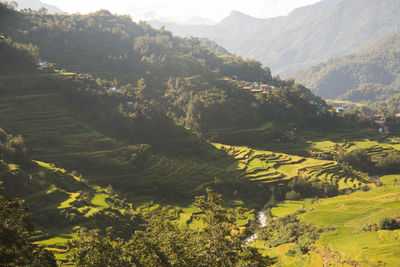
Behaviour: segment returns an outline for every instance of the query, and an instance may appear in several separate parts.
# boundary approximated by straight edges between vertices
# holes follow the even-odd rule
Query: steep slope
[[[0,38],[0,71],[2,74],[23,73],[37,73],[37,69],[35,65],[38,55],[38,48],[32,45],[26,44],[22,44],[14,42],[9,38]]]
[[[17,42],[34,44],[38,47],[41,58],[57,64],[59,68],[63,68],[77,72],[89,73],[97,78],[118,79],[111,87],[118,87],[128,83],[148,101],[154,101],[164,108],[175,122],[197,130],[206,130],[214,128],[245,127],[257,127],[271,120],[281,120],[305,123],[312,121],[316,114],[316,108],[312,103],[319,102],[324,105],[322,100],[312,95],[306,88],[295,86],[290,82],[272,78],[269,68],[263,67],[259,62],[234,56],[216,54],[205,48],[200,39],[194,38],[185,39],[176,37],[164,30],[155,30],[145,23],[135,24],[128,16],[115,16],[104,10],[86,15],[49,15],[36,12],[16,12],[2,7],[0,22],[0,31]],[[240,80],[269,84],[276,87],[273,94],[258,94],[242,90],[230,79],[235,76]]]
[[[126,17],[113,16],[107,10],[87,15],[49,15],[38,12],[16,12],[0,4],[1,31],[7,36],[1,43],[10,54],[2,54],[4,66],[15,64],[15,68],[0,75],[1,98],[0,125],[12,134],[23,134],[37,161],[54,163],[70,171],[75,170],[82,174],[89,183],[103,187],[109,186],[132,199],[143,198],[175,203],[189,199],[209,186],[215,187],[229,195],[256,191],[244,189],[253,184],[226,170],[231,163],[231,159],[182,126],[186,126],[205,134],[211,129],[256,127],[267,122],[275,120],[287,127],[289,122],[322,125],[330,115],[316,116],[317,104],[326,108],[326,103],[305,88],[287,81],[272,79],[267,68],[262,68],[260,63],[231,56],[219,56],[202,47],[200,40],[175,38],[169,32],[153,30],[146,24],[137,25]],[[238,87],[232,79],[223,77],[236,74],[242,79],[268,83],[276,86],[274,92],[254,92]],[[84,76],[72,73],[40,72],[34,69],[33,63],[40,58],[51,60],[59,67],[91,73]],[[24,71],[25,65],[30,67],[30,72]],[[111,76],[112,80],[100,79]],[[268,140],[269,132],[263,136]]]
[[[358,102],[367,102],[372,103],[385,100],[399,92],[400,78],[400,33],[393,33],[378,39],[372,40],[353,53],[343,57],[335,58],[305,70],[298,72],[292,75],[297,81],[306,85],[313,89],[315,93],[327,98],[338,98]]]
[[[282,74],[287,74],[306,66],[320,62],[334,56],[340,56],[350,52],[371,39],[400,30],[400,20],[397,14],[400,9],[400,2],[393,0],[386,0],[382,1],[374,0],[325,0],[316,4],[294,10],[289,16],[265,19],[256,19],[238,12],[234,12],[228,17],[215,26],[185,26],[165,24],[166,28],[179,35],[190,36],[198,36],[210,38],[238,55],[256,59],[271,67],[273,71]]]

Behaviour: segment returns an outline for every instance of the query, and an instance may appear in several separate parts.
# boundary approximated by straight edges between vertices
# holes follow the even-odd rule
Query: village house
[[[383,125],[379,127],[379,133],[382,134],[389,134],[389,127],[385,125]]]
[[[379,125],[382,126],[386,123],[386,120],[384,116],[379,115],[375,115],[374,117],[375,121],[374,122]]]
[[[356,119],[360,121],[365,120],[370,120],[374,117],[370,114],[364,113],[359,113],[361,114],[357,114]]]
[[[36,66],[38,70],[43,71],[47,70],[49,66],[47,61],[43,61],[36,63]]]
[[[339,107],[336,109],[336,113],[338,114],[342,114],[345,110],[343,107]]]

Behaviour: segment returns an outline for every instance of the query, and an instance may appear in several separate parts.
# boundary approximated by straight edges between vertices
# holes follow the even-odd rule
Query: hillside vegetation
[[[305,70],[296,73],[292,75],[297,81],[311,88],[318,95],[328,98],[335,98],[357,102],[363,102],[369,104],[386,105],[391,110],[398,111],[394,105],[388,106],[389,102],[399,93],[400,55],[399,45],[400,43],[400,33],[394,33],[372,41],[366,44],[353,53],[343,57],[332,59],[325,63],[322,63]]]
[[[302,85],[272,77],[270,71],[258,62],[230,55],[216,54],[205,47],[220,50],[216,45],[203,40],[178,38],[163,29],[155,30],[145,23],[135,24],[126,16],[115,16],[104,10],[86,15],[49,15],[43,10],[17,12],[5,4],[0,4],[0,30],[5,35],[0,44],[5,53],[0,53],[0,131],[0,175],[4,193],[0,198],[0,212],[8,216],[1,216],[0,226],[8,239],[0,239],[1,265],[55,265],[53,254],[60,264],[111,266],[267,266],[278,260],[262,254],[260,250],[247,245],[250,236],[258,228],[256,210],[273,207],[280,201],[307,198],[327,198],[360,190],[367,191],[380,181],[369,176],[384,172],[397,173],[400,160],[399,139],[380,136],[371,129],[357,129],[355,122],[336,115],[324,101]],[[278,229],[270,241],[267,229],[259,238],[279,246],[292,240],[300,248],[290,252],[303,259],[318,238],[330,230],[306,224],[293,216],[270,226]],[[48,67],[41,70],[34,65],[43,60],[49,61]],[[264,83],[264,90],[242,85]],[[298,231],[282,231],[294,226]],[[286,222],[288,227],[280,229],[280,225]]]
[[[385,222],[400,216],[399,203],[399,184],[393,184],[394,176],[385,176],[380,178],[384,186],[373,188],[367,192],[356,192],[348,195],[319,200],[306,199],[299,201],[286,201],[271,209],[272,216],[276,220],[282,219],[291,214],[295,214],[302,223],[314,225],[319,228],[326,229],[317,239],[316,243],[312,245],[306,257],[300,258],[295,257],[296,243],[284,244],[269,248],[265,246],[266,242],[260,241],[253,245],[264,250],[267,255],[279,257],[278,265],[294,265],[319,266],[324,264],[344,266],[368,266],[381,265],[396,266],[399,261],[399,239],[400,229],[392,229],[385,226]]]
[[[2,4],[0,8],[1,16],[0,31],[15,43],[30,44],[38,49],[40,59],[55,63],[58,67],[75,72],[88,73],[95,77],[110,80],[116,88],[129,84],[137,90],[129,94],[133,96],[137,95],[160,105],[175,122],[197,130],[232,127],[256,127],[267,121],[277,119],[276,114],[283,116],[286,120],[307,122],[316,115],[316,108],[312,105],[313,100],[326,106],[322,99],[316,97],[303,87],[297,87],[291,82],[272,78],[269,68],[262,67],[261,63],[234,56],[215,54],[202,45],[203,41],[195,38],[184,39],[176,37],[164,30],[155,30],[145,23],[135,24],[128,16],[116,16],[104,10],[86,15],[50,15],[38,12],[16,12]],[[276,86],[277,90],[268,97],[245,92],[223,79],[234,76],[246,81],[266,83]]]

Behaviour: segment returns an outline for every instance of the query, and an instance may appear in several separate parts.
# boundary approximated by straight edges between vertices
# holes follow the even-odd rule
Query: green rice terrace
[[[286,201],[271,209],[271,218],[281,218],[290,214],[296,214],[301,221],[308,224],[312,224],[320,228],[325,228],[306,256],[301,259],[293,257],[288,251],[297,244],[293,243],[284,244],[274,247],[266,247],[264,242],[260,240],[252,244],[270,255],[279,257],[278,266],[397,266],[399,262],[400,246],[400,230],[379,230],[379,222],[385,218],[400,218],[400,184],[394,182],[398,175],[388,175],[380,178],[383,184],[381,187],[374,187],[368,192],[358,191],[350,194],[320,200],[306,199],[298,201]]]
[[[26,173],[16,165],[8,165],[9,171],[15,174],[5,180],[5,185],[12,190],[18,191],[17,195],[25,199],[33,213],[33,219],[38,226],[31,240],[53,252],[58,260],[66,261],[66,242],[76,236],[76,232],[82,227],[90,228],[112,226],[119,231],[130,233],[132,225],[141,223],[138,214],[145,215],[152,211],[161,209],[166,211],[169,219],[175,221],[183,227],[188,226],[195,229],[202,227],[202,212],[197,208],[191,205],[174,206],[170,205],[161,205],[154,202],[144,200],[131,203],[116,193],[110,186],[106,188],[90,184],[80,175],[75,172],[69,173],[64,169],[55,166],[51,164],[39,161],[34,161],[38,168],[30,172],[28,178]],[[249,225],[249,221],[254,219],[254,210],[250,210],[236,217],[236,224],[243,227]],[[244,202],[231,200],[225,204],[232,212],[244,206]],[[54,222],[49,225],[49,221]]]
[[[365,149],[371,158],[392,155],[400,155],[400,139],[396,137],[381,137],[371,129],[351,130],[341,129],[324,133],[309,131],[299,133],[295,141],[283,143],[269,142],[261,148],[214,143],[206,143],[198,151],[180,155],[158,149],[151,150],[139,161],[133,154],[138,154],[145,146],[104,133],[90,117],[75,108],[53,84],[40,85],[41,79],[37,77],[15,89],[11,87],[14,77],[2,79],[4,88],[0,100],[0,127],[14,135],[21,134],[24,138],[36,167],[30,170],[22,170],[18,164],[8,163],[6,172],[11,175],[3,182],[9,194],[25,199],[32,212],[36,228],[32,241],[54,252],[58,260],[66,261],[66,242],[75,237],[79,228],[84,227],[91,229],[111,226],[128,237],[133,231],[132,225],[139,226],[143,217],[155,210],[166,210],[169,218],[183,227],[202,228],[203,224],[201,210],[191,205],[193,198],[210,186],[224,190],[225,206],[236,214],[236,224],[243,228],[254,225],[257,219],[256,213],[269,199],[269,186],[285,186],[299,176],[310,182],[336,184],[341,195],[316,201],[305,199],[280,203],[271,209],[271,215],[277,218],[302,210],[297,216],[304,222],[332,229],[322,233],[307,255],[300,260],[291,253],[292,242],[269,248],[260,240],[251,243],[265,253],[279,258],[276,266],[297,266],[301,264],[313,266],[337,263],[341,266],[363,266],[358,264],[380,264],[379,260],[391,266],[398,261],[400,232],[383,230],[369,231],[362,230],[364,226],[377,224],[384,216],[399,217],[399,186],[393,186],[393,176],[381,177],[384,186],[376,188],[368,175],[346,169],[336,161],[324,157],[338,151],[349,152],[358,149]],[[272,123],[255,130],[264,132],[273,127]],[[256,193],[257,188],[265,188],[266,196]],[[236,211],[244,207],[249,209],[243,215]],[[366,186],[373,188],[367,192],[360,192]],[[49,75],[58,80],[61,75]]]
[[[368,182],[363,178],[359,176],[350,175],[344,171],[342,167],[333,161],[316,159],[260,150],[252,149],[245,147],[241,147],[218,144],[213,144],[218,148],[224,151],[236,160],[229,168],[230,171],[240,171],[244,172],[244,176],[252,182],[271,183],[280,183],[285,181],[289,181],[295,177],[301,176],[312,182],[321,181],[335,183],[339,184],[339,189],[354,188],[359,188],[363,185]]]

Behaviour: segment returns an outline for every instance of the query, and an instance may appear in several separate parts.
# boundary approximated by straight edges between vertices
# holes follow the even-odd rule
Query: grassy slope
[[[339,189],[354,188],[358,188],[367,182],[359,177],[351,177],[345,174],[341,168],[333,161],[317,159],[267,151],[258,149],[253,149],[246,147],[232,146],[213,143],[216,147],[225,151],[236,160],[228,169],[231,171],[242,171],[244,176],[251,181],[265,183],[279,183],[284,181],[288,181],[301,174],[305,176],[308,180],[317,181],[328,181],[339,183]],[[318,146],[319,144],[313,144]]]
[[[61,168],[56,168],[49,162],[56,162],[58,166],[63,166],[70,171],[76,167],[90,183],[88,189],[91,193],[90,202],[78,209],[82,217],[88,219],[98,216],[110,215],[110,204],[106,201],[107,195],[105,188],[112,181],[118,180],[124,186],[134,186],[151,181],[162,181],[176,190],[176,186],[200,188],[213,180],[221,174],[232,179],[246,179],[258,183],[280,182],[284,180],[289,180],[298,174],[299,170],[305,169],[312,178],[321,180],[326,179],[338,180],[341,188],[351,187],[360,185],[341,176],[340,172],[332,161],[324,161],[296,155],[304,155],[307,150],[323,151],[335,144],[347,145],[348,149],[359,147],[370,149],[370,153],[381,153],[386,149],[400,149],[396,139],[383,140],[368,131],[338,131],[323,135],[314,132],[302,133],[296,142],[290,143],[270,144],[269,151],[260,149],[214,144],[218,149],[224,147],[233,159],[211,163],[199,157],[185,158],[174,155],[156,154],[151,157],[147,167],[137,170],[128,160],[118,157],[123,152],[127,144],[123,141],[107,136],[96,130],[91,123],[71,107],[57,89],[44,87],[38,85],[2,90],[0,100],[0,122],[3,128],[11,132],[23,134],[40,165],[42,170],[66,172]],[[29,203],[40,203],[38,199],[52,199],[47,204],[32,210],[59,214],[72,206],[79,196],[77,190],[64,190],[63,186],[54,182],[46,185],[46,187],[25,196]],[[57,253],[59,259],[63,259],[64,243],[73,236],[73,231],[76,224],[61,227],[56,225],[52,228],[43,228],[37,234],[36,241],[52,248]],[[198,211],[188,201],[178,201],[173,205],[163,207],[169,210],[170,217],[182,225],[193,227],[202,227],[195,215]],[[145,213],[162,207],[152,200],[160,200],[160,196],[125,192],[136,212]],[[237,219],[238,225],[246,225],[254,216],[254,210]],[[297,202],[282,210],[273,212],[277,215],[297,209],[305,203]],[[230,199],[226,204],[231,208],[246,204],[237,199]],[[261,131],[271,127],[267,125],[256,131]],[[15,77],[2,77],[4,82]],[[350,233],[343,230],[342,237]],[[39,170],[33,177],[40,177]],[[117,208],[114,212],[125,213]],[[11,170],[19,166],[9,166]],[[80,178],[73,176],[78,183]],[[47,75],[38,75],[46,79]],[[93,160],[82,161],[88,158]],[[379,210],[383,207],[375,207]],[[30,78],[39,77],[35,75]]]
[[[151,188],[146,191],[158,191],[150,189],[154,186],[177,189],[182,192],[189,190],[193,192],[213,181],[214,177],[229,179],[223,167],[230,162],[223,160],[219,152],[208,148],[208,156],[213,157],[213,161],[203,159],[204,155],[181,156],[157,151],[151,155],[143,168],[137,168],[130,160],[130,155],[127,149],[128,143],[118,139],[107,136],[97,130],[92,121],[85,118],[85,114],[79,114],[56,88],[41,88],[37,83],[35,87],[25,88],[18,88],[6,92],[2,91],[2,96],[0,100],[0,123],[5,130],[12,133],[19,133],[23,134],[28,143],[30,148],[37,159],[48,162],[54,162],[71,170],[74,169],[82,173],[91,182],[104,186],[111,184],[116,187],[129,189],[124,193],[141,191],[134,189],[132,183]],[[150,195],[151,198],[162,199],[164,196]],[[137,197],[142,199],[143,195],[139,193]],[[133,193],[129,198],[136,198]]]
[[[224,170],[230,165],[231,159],[223,160],[222,154],[210,146],[208,159],[201,155],[182,156],[155,151],[141,169],[122,156],[126,152],[127,142],[106,135],[97,130],[91,121],[74,109],[56,86],[47,86],[49,78],[55,80],[69,75],[45,75],[41,74],[26,77],[12,76],[1,76],[0,80],[3,84],[0,97],[0,126],[9,132],[23,135],[36,163],[40,166],[38,170],[23,175],[32,175],[33,187],[26,178],[6,184],[6,189],[12,194],[18,194],[20,185],[31,189],[20,195],[26,200],[34,215],[34,220],[39,228],[34,237],[35,241],[50,248],[55,252],[58,259],[65,259],[65,242],[73,237],[78,226],[96,227],[113,224],[113,216],[120,214],[129,214],[130,207],[137,213],[145,214],[155,209],[166,208],[171,219],[183,225],[199,227],[200,221],[193,216],[199,211],[191,205],[193,199],[184,194],[184,198],[178,196],[176,201],[164,201],[164,196],[135,190],[136,187],[155,184],[163,189],[170,188],[171,194],[187,193],[198,194],[218,177],[226,181],[240,179],[238,175]],[[87,190],[90,194],[90,201],[77,207],[78,217],[77,221],[67,222],[64,212],[72,208],[81,194],[78,190]],[[126,188],[117,192],[116,198],[126,197],[128,202],[127,210],[113,207],[107,198],[111,197],[105,189],[110,183],[115,188]],[[237,218],[237,223],[242,226],[248,224],[250,219],[254,219],[254,209]],[[44,180],[60,172],[71,179],[67,182],[78,185],[71,187],[56,178],[50,181]],[[232,209],[246,204],[241,199],[231,199],[226,205]],[[17,80],[26,78],[26,83],[19,81],[20,87],[8,86]],[[79,181],[82,176],[70,173],[76,169],[89,183]],[[12,171],[19,171],[19,166],[10,164],[8,168]],[[44,226],[42,222],[47,220],[53,224]]]
[[[385,230],[371,231],[361,231],[365,225],[379,223],[380,219],[387,217],[395,218],[400,217],[400,185],[393,186],[393,179],[399,175],[389,175],[381,178],[385,186],[373,188],[368,192],[363,192],[359,191],[351,194],[320,200],[316,203],[311,204],[309,199],[305,199],[300,201],[286,201],[271,210],[273,215],[278,217],[287,215],[304,208],[306,212],[298,216],[305,222],[311,223],[320,227],[333,226],[336,230],[325,232],[322,234],[316,244],[310,252],[307,259],[303,263],[309,264],[313,266],[318,266],[318,262],[327,262],[331,261],[331,264],[342,263],[350,263],[354,261],[366,266],[370,266],[374,264],[387,264],[387,266],[395,266],[399,263],[400,247],[400,230],[389,231]],[[290,243],[267,251],[272,255],[284,256]],[[285,256],[287,264],[297,262],[293,258]],[[255,244],[263,249],[262,241]],[[285,263],[285,259],[281,258],[280,261]]]
[[[291,257],[285,254],[295,244],[285,244],[273,249],[266,249],[262,241],[255,241],[252,245],[272,256],[278,256],[277,266],[320,266],[324,264],[339,264],[339,266],[353,266],[354,263],[366,266],[385,263],[389,266],[396,266],[399,262],[399,230],[392,231],[361,232],[361,228],[367,224],[378,223],[380,219],[387,216],[392,217],[400,217],[399,186],[393,186],[393,181],[399,175],[388,175],[381,178],[385,186],[377,188],[372,184],[367,184],[373,189],[368,192],[358,191],[349,195],[340,196],[321,200],[316,204],[310,204],[310,199],[295,201],[286,201],[277,205],[272,211],[272,216],[284,216],[305,208],[307,213],[300,215],[303,220],[321,227],[333,225],[337,230],[324,233],[317,242],[306,258],[300,259]],[[230,169],[241,169],[247,172],[246,177],[252,180],[253,172],[258,170],[261,176],[279,172],[285,180],[292,178],[296,171],[305,167],[311,162],[321,171],[310,171],[311,176],[321,180],[335,177],[339,178],[339,188],[343,189],[361,186],[359,181],[342,178],[337,170],[331,170],[325,165],[326,161],[292,155],[303,155],[308,151],[322,152],[328,150],[334,146],[339,145],[349,151],[359,148],[366,149],[370,156],[381,156],[390,153],[400,154],[399,141],[397,137],[382,137],[372,130],[351,130],[339,129],[328,132],[316,132],[310,131],[301,133],[295,142],[279,144],[266,144],[273,152],[260,149],[214,144],[218,148],[224,147],[237,161]],[[255,155],[275,155],[275,158],[269,161],[256,159]],[[306,160],[295,163],[300,157]],[[287,153],[280,153],[275,151],[283,151]],[[266,178],[263,182],[269,182]]]

